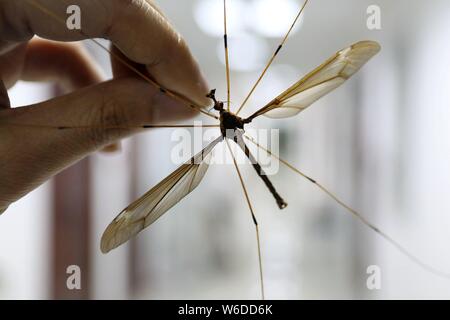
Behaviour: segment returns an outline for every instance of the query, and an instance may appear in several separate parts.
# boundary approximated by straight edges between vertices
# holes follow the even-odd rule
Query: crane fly
[[[152,85],[156,86],[162,93],[183,102],[186,106],[197,110],[203,115],[219,120],[218,125],[206,125],[202,127],[219,127],[221,134],[204,148],[142,196],[125,208],[107,227],[101,239],[101,252],[106,253],[126,242],[144,229],[152,224],[190,193],[200,184],[208,169],[208,163],[214,149],[220,143],[225,142],[234,164],[255,229],[258,255],[261,298],[265,298],[262,259],[258,221],[233,150],[229,144],[236,143],[249,161],[272,195],[279,209],[284,209],[287,205],[250,151],[245,140],[278,160],[289,169],[312,183],[348,212],[391,244],[399,251],[415,263],[429,272],[449,279],[449,274],[438,270],[420,260],[391,237],[374,225],[317,181],[263,146],[245,132],[245,126],[262,116],[278,119],[293,117],[310,106],[319,99],[339,87],[381,50],[380,45],[373,41],[361,41],[342,49],[264,106],[246,118],[239,115],[284,45],[307,5],[308,0],[304,2],[287,32],[250,91],[235,113],[231,110],[230,99],[230,70],[227,25],[227,2],[223,0],[224,27],[224,46],[226,70],[227,94],[227,103],[216,99],[216,91],[212,90],[207,96],[212,100],[214,113],[210,112],[172,91],[159,85],[155,80],[138,70],[125,60],[94,39],[90,39],[116,59]],[[34,0],[26,0],[33,6],[52,17],[62,22],[63,20]],[[159,125],[145,124],[138,127],[145,129],[149,128],[194,127],[193,125]],[[60,130],[87,128],[85,127],[54,127]],[[80,30],[81,35],[87,36]]]
[[[288,205],[278,193],[261,167],[251,153],[244,141],[245,126],[261,115],[279,118],[294,116],[309,106],[315,101],[341,84],[355,73],[365,63],[381,49],[377,43],[369,41],[361,41],[339,52],[323,64],[296,83],[268,104],[247,118],[243,118],[225,109],[224,102],[217,101],[214,89],[207,95],[214,101],[214,110],[218,111],[219,115],[221,135],[198,154],[193,157],[144,195],[129,206],[109,225],[102,239],[101,247],[103,252],[107,252],[121,244],[150,224],[197,187],[206,173],[207,167],[205,160],[210,158],[211,153],[215,146],[224,139],[237,143],[249,160],[274,197],[279,208],[283,209]],[[256,220],[253,216],[256,225]]]

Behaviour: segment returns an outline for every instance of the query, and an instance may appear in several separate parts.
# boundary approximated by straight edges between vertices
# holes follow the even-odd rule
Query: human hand
[[[158,124],[192,117],[195,112],[163,94],[155,87],[137,77],[113,60],[114,79],[106,82],[101,82],[101,77],[92,62],[79,45],[65,42],[93,38],[107,38],[113,43],[115,52],[136,64],[150,74],[159,84],[204,106],[209,103],[205,95],[208,91],[207,85],[185,42],[158,10],[149,0],[0,0],[0,93],[0,213],[17,200],[63,169],[94,151],[135,132],[136,128],[124,129],[128,125],[147,123]],[[18,80],[35,81],[56,81],[71,93],[40,103],[19,108],[11,108],[7,92]],[[67,17],[66,8],[70,5],[79,5],[82,13],[82,32],[71,30],[31,4],[35,1],[59,17]],[[56,130],[45,126],[83,126],[92,128],[67,130]],[[56,41],[37,39],[30,40],[35,36]]]

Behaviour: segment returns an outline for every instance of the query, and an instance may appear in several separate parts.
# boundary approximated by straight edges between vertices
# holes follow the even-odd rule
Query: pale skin
[[[79,44],[68,43],[86,38],[39,11],[26,1],[0,0],[0,206],[0,212],[60,171],[93,152],[133,133],[138,129],[123,129],[123,126],[146,123],[163,124],[190,118],[197,114],[193,110],[163,94],[156,88],[135,75],[113,58],[114,79],[104,82],[92,61]],[[80,5],[83,14],[82,29],[89,38],[107,38],[117,47],[114,51],[149,74],[161,85],[190,99],[203,107],[209,104],[206,94],[210,90],[185,42],[150,0],[40,0],[41,5],[62,16],[69,5]],[[38,104],[11,109],[7,91],[19,80],[34,81],[54,81],[60,84],[66,94]],[[70,130],[37,128],[36,125],[77,126],[92,126],[94,129]],[[11,126],[12,123],[29,124],[34,126]],[[121,126],[121,129],[111,129],[104,126]]]

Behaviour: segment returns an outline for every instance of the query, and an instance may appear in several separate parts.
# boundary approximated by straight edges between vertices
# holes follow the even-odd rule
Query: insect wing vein
[[[266,116],[272,118],[285,118],[295,116],[319,99],[341,85],[355,73],[380,50],[379,44],[373,41],[362,41],[340,51],[317,68],[311,72],[274,99],[268,104],[248,118],[252,119],[264,114]]]
[[[211,156],[211,152],[214,148],[223,138],[219,137],[207,146],[207,147],[183,164],[163,180],[141,197],[131,204],[125,209],[112,221],[103,234],[101,242],[101,250],[105,253],[117,247],[127,241],[145,228],[149,226],[196,188],[200,183],[205,175],[209,165],[208,163]]]

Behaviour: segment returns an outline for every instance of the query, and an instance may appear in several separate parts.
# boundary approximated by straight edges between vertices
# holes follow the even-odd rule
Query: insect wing
[[[320,66],[311,72],[249,118],[253,119],[261,114],[271,118],[285,118],[294,116],[301,112],[323,96],[327,94],[341,85],[354,74],[369,60],[380,51],[380,47],[378,43],[371,41],[362,41],[340,51]]]
[[[124,243],[154,222],[166,212],[196,188],[204,177],[208,168],[212,150],[223,138],[219,137],[208,145],[208,146],[177,169],[145,194],[127,207],[112,221],[103,234],[101,242],[101,249],[104,254]]]

